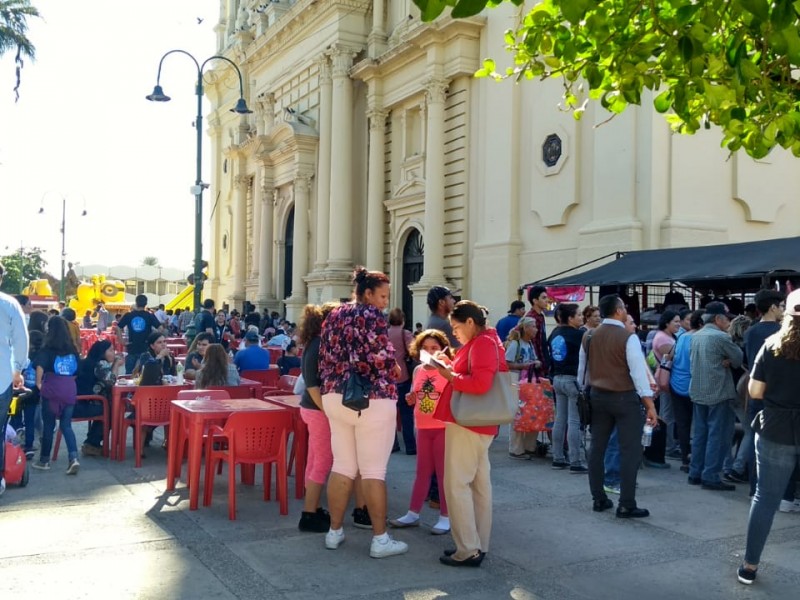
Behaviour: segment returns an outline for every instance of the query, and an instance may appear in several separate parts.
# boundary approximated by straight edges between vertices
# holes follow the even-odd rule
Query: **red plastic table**
[[[254,398],[218,400],[177,400],[172,402],[173,406],[171,411],[170,426],[171,431],[176,432],[182,427],[188,427],[188,457],[187,482],[190,498],[190,510],[197,510],[199,501],[200,479],[200,469],[203,450],[203,432],[207,421],[225,419],[235,412],[282,411],[286,408]],[[175,482],[180,471],[183,450],[179,447],[179,436],[172,433],[169,437],[166,489],[170,491],[175,490]]]

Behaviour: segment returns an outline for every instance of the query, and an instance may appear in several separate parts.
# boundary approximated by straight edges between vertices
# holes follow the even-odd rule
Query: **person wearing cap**
[[[441,331],[446,335],[453,350],[458,349],[461,345],[453,334],[452,327],[449,320],[449,316],[453,309],[455,302],[451,292],[447,287],[441,286],[434,286],[428,291],[427,298],[427,303],[431,312],[426,329],[435,329]]]
[[[519,300],[515,300],[511,304],[507,315],[500,319],[496,325],[496,330],[499,338],[504,342],[507,340],[508,335],[513,328],[516,327],[521,317],[523,317],[525,313],[525,303]]]
[[[269,369],[270,363],[270,352],[260,347],[260,340],[258,332],[249,328],[244,337],[245,344],[245,348],[237,352],[233,361],[239,372],[250,370],[265,370]]]
[[[689,485],[701,485],[704,489],[722,491],[734,491],[735,485],[721,481],[721,474],[726,453],[730,451],[736,417],[730,404],[738,401],[731,369],[741,366],[743,359],[743,352],[732,340],[727,332],[733,316],[723,302],[709,302],[703,315],[704,327],[692,336],[690,351],[690,396],[693,403],[693,430],[691,459],[688,480]]]
[[[796,393],[800,386],[800,290],[795,290],[786,297],[785,312],[780,330],[765,341],[755,358],[748,386],[750,397],[763,401],[763,408],[754,421],[756,457],[759,478],[749,514],[745,555],[737,574],[739,582],[749,585],[754,582],[763,549],[784,491],[798,465],[798,449],[800,445],[800,396]]]

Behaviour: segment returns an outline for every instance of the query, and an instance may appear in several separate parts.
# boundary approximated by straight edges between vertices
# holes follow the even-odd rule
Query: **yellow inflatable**
[[[30,297],[43,297],[50,298],[57,300],[54,294],[48,279],[38,279],[30,282],[27,287],[25,287],[22,293]]]
[[[80,320],[87,311],[94,311],[98,302],[103,302],[108,310],[130,309],[129,303],[125,303],[125,288],[124,283],[118,280],[107,280],[104,275],[93,275],[90,282],[83,281],[77,286],[76,295],[69,302],[69,307],[75,310],[77,316]]]

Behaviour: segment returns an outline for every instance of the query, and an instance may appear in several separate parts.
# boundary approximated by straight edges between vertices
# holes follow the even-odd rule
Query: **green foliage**
[[[157,257],[153,256],[145,256],[142,261],[142,265],[145,266],[158,266],[159,264],[159,260]]]
[[[43,277],[44,269],[47,263],[42,256],[42,250],[37,247],[24,249],[0,258],[4,268],[4,274],[0,290],[9,294],[19,294],[32,281]]]
[[[653,93],[655,110],[665,115],[673,130],[687,135],[715,124],[723,130],[722,146],[734,151],[742,148],[753,158],[763,158],[776,144],[800,156],[800,81],[796,70],[800,68],[800,0],[544,0],[519,17],[519,25],[505,34],[506,47],[513,55],[513,66],[498,74],[493,60],[486,60],[475,76],[518,80],[560,78],[564,87],[564,103],[579,119],[588,100],[598,100],[609,112],[620,113],[632,104],[639,105],[649,90]],[[453,17],[470,16],[504,1],[519,5],[519,0],[414,0],[429,21],[451,5]]]
[[[13,90],[18,101],[19,97],[18,92],[21,80],[21,70],[24,65],[23,57],[33,60],[35,56],[35,48],[27,36],[29,17],[40,17],[39,10],[32,6],[30,0],[0,0],[0,56],[11,50],[15,50],[16,78],[16,84]]]

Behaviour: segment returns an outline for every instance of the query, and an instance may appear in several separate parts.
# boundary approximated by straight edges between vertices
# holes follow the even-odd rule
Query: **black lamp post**
[[[231,111],[240,114],[248,114],[253,112],[248,109],[244,97],[242,75],[236,64],[228,58],[218,55],[211,56],[201,63],[189,52],[179,49],[166,52],[160,59],[156,84],[153,91],[146,99],[155,102],[168,102],[171,98],[164,93],[160,83],[161,70],[165,58],[171,54],[176,53],[183,54],[191,58],[197,69],[196,95],[197,99],[197,114],[195,119],[196,137],[196,174],[195,185],[190,189],[195,198],[195,249],[193,283],[194,287],[193,300],[195,313],[200,310],[203,284],[202,261],[202,200],[203,190],[209,185],[202,182],[201,172],[202,168],[201,160],[202,156],[202,114],[203,82],[203,70],[210,61],[217,59],[227,62],[235,69],[239,79],[240,97],[235,106]]]
[[[66,215],[66,197],[61,194],[62,204],[62,212],[61,227],[60,231],[62,244],[61,245],[61,263],[59,291],[59,301],[66,302],[65,291],[65,260],[66,256],[65,245],[65,239],[66,235],[65,231]],[[46,212],[43,205],[44,197],[42,199],[42,205],[37,213],[42,214]],[[87,212],[85,208],[82,211],[81,216],[86,216]]]

